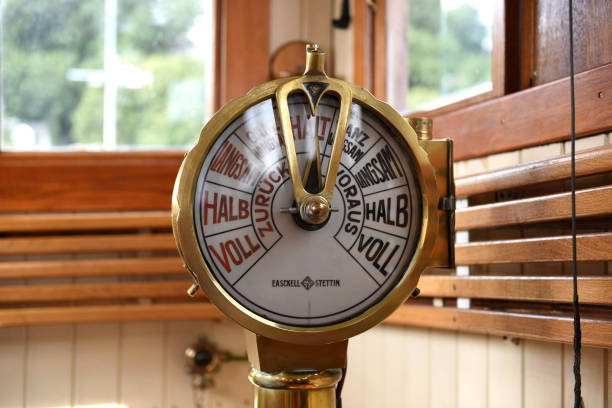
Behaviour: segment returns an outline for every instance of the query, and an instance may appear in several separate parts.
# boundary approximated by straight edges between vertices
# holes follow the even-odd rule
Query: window
[[[493,90],[492,74],[493,70],[493,29],[494,13],[499,1],[457,0],[389,0],[387,10],[387,98],[394,107],[401,111],[431,110]]]
[[[28,0],[5,0],[2,5],[2,150],[46,150],[56,148],[108,149],[138,147],[154,148],[181,147],[193,144],[212,109],[214,22],[213,0]]]

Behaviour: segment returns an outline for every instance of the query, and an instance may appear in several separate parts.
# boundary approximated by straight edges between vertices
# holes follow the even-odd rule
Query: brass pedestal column
[[[346,360],[348,341],[344,340],[336,343],[310,345],[286,343],[245,331],[247,353],[252,367],[249,373],[249,379],[255,387],[254,408],[336,408],[336,392],[337,386],[343,375],[342,369],[346,367]]]
[[[255,386],[255,408],[331,408],[336,406],[336,387],[345,371],[348,339],[379,324],[413,294],[422,271],[431,267],[453,267],[454,187],[451,140],[431,140],[431,120],[422,118],[414,123],[417,133],[398,112],[361,87],[328,77],[324,71],[324,53],[315,45],[307,47],[305,75],[299,77],[283,78],[257,86],[244,96],[231,100],[207,122],[195,147],[187,154],[175,183],[172,205],[173,229],[179,252],[196,283],[191,295],[200,284],[211,302],[230,318],[245,328],[248,357],[252,367],[250,379]],[[305,121],[316,118],[311,131],[295,134],[291,111],[300,112]],[[362,187],[379,197],[369,203],[377,208],[376,221],[370,219]],[[365,235],[360,231],[367,221],[380,226]],[[237,134],[238,124],[252,133],[245,141]],[[330,219],[342,229],[323,231]],[[261,218],[256,214],[255,205],[263,212]],[[319,120],[325,123],[320,137]],[[359,266],[365,273],[354,273]]]
[[[289,372],[267,373],[252,368],[249,374],[249,380],[255,385],[255,401],[254,406],[258,408],[336,408],[336,387],[342,376],[341,369],[306,372]]]

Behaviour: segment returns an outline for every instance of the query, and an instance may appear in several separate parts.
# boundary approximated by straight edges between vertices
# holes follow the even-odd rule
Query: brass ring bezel
[[[401,136],[411,152],[422,194],[422,225],[417,246],[407,271],[397,284],[379,302],[360,315],[336,324],[318,327],[303,327],[281,324],[261,317],[247,309],[229,295],[214,277],[201,254],[195,233],[193,212],[195,187],[200,168],[209,150],[221,132],[250,107],[266,99],[273,98],[278,87],[296,78],[284,78],[262,84],[252,89],[248,94],[231,100],[214,115],[201,131],[198,142],[186,155],[177,176],[172,197],[172,219],[173,231],[179,252],[190,272],[197,277],[198,282],[210,300],[226,315],[248,330],[266,337],[285,342],[299,344],[320,344],[336,342],[352,337],[380,323],[409,298],[415,288],[421,273],[430,265],[439,222],[437,211],[438,197],[434,169],[425,151],[418,143],[416,133],[402,116],[389,105],[377,99],[365,89],[342,81],[351,88],[353,101],[368,108]]]

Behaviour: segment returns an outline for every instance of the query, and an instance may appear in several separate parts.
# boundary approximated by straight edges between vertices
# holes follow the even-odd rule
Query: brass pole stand
[[[255,408],[336,408],[336,387],[342,376],[341,369],[333,369],[317,371],[265,373],[252,367],[249,374],[249,380],[255,385]]]
[[[255,388],[254,408],[336,408],[336,388],[342,377],[342,368],[346,368],[346,360],[348,340],[325,344],[292,344],[268,338],[245,330],[247,352],[251,366],[249,374],[249,379]]]

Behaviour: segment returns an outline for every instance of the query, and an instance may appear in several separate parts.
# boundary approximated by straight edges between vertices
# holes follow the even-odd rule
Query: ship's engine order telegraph
[[[412,122],[416,132],[400,114],[362,88],[340,80],[328,78],[324,71],[324,53],[314,45],[306,47],[306,71],[302,77],[284,78],[259,85],[244,96],[231,100],[206,124],[195,147],[186,155],[175,184],[172,207],[173,229],[179,251],[195,282],[191,293],[200,287],[219,309],[246,329],[247,350],[252,367],[248,377],[255,386],[255,407],[336,407],[337,385],[345,373],[348,339],[382,322],[414,293],[421,272],[430,267],[453,267],[453,245],[454,187],[452,173],[452,145],[450,140],[431,140],[431,120],[417,119]]]

